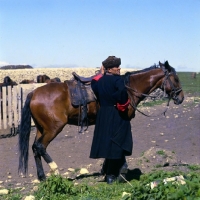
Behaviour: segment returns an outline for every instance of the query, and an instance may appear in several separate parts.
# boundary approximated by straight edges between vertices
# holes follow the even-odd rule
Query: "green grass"
[[[117,183],[114,183],[110,185],[104,182],[95,182],[91,184],[90,179],[87,178],[77,185],[73,185],[75,183],[59,176],[53,176],[49,177],[46,181],[40,183],[38,191],[32,194],[35,198],[35,200],[88,200],[148,200],[152,199],[157,200],[165,200],[169,199],[174,200],[189,200],[200,199],[200,172],[189,172],[186,174],[182,172],[178,171],[169,172],[160,170],[159,171],[153,172],[146,174],[141,175],[139,180],[134,179],[129,182],[121,184]],[[183,185],[178,182],[169,182],[168,181],[166,185],[163,181],[165,178],[169,178],[181,175],[184,177],[185,184]],[[17,200],[22,199],[22,196],[12,193],[11,193],[3,198],[8,199]],[[152,190],[149,184],[154,181],[158,182],[158,185]],[[122,197],[123,192],[129,193],[126,196]]]
[[[181,82],[182,88],[184,92],[184,93],[189,94],[195,95],[199,96],[200,94],[200,74],[199,72],[196,76],[196,78],[192,78],[192,72],[177,72],[178,75]]]

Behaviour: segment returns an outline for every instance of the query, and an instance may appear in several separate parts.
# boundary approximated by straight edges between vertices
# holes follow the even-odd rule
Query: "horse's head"
[[[182,90],[181,84],[178,76],[174,68],[169,65],[168,61],[167,60],[164,64],[160,62],[159,63],[159,64],[165,75],[162,81],[161,89],[169,95],[169,97],[173,99],[174,100],[174,104],[178,104],[177,105],[182,103],[184,99],[184,94]]]
[[[10,84],[12,81],[10,77],[9,76],[5,76],[7,77],[4,77],[4,79],[3,83],[8,84]]]
[[[50,80],[50,77],[46,75],[43,75],[43,82],[44,84],[46,80]]]

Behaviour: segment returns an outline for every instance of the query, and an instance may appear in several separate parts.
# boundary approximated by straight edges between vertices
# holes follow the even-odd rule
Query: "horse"
[[[50,77],[46,75],[38,75],[37,78],[37,83],[45,83],[46,80],[50,80]]]
[[[37,83],[33,80],[31,80],[25,79],[21,81],[20,84],[30,84]]]
[[[58,166],[53,160],[47,152],[47,147],[50,143],[62,130],[66,124],[72,124],[77,125],[79,117],[79,108],[72,105],[72,102],[70,98],[70,93],[68,84],[64,83],[49,83],[30,92],[27,96],[25,104],[22,110],[22,116],[19,131],[19,159],[18,174],[27,174],[28,170],[29,142],[31,127],[31,116],[36,126],[36,134],[34,142],[32,145],[32,149],[35,160],[38,180],[42,181],[46,179],[46,176],[44,172],[41,157],[49,165],[51,174],[59,174]],[[126,85],[130,101],[130,105],[124,114],[131,120],[135,117],[135,113],[137,106],[145,97],[158,88],[162,89],[167,94],[169,99],[174,101],[174,104],[180,105],[184,99],[184,95],[179,78],[174,68],[169,65],[168,61],[162,64],[159,60],[159,64],[142,70],[134,72],[129,72],[123,75],[125,85]],[[98,102],[92,101],[87,104],[87,117],[89,126],[94,125],[99,106]]]
[[[5,76],[3,82],[4,83],[0,83],[0,86],[13,86],[18,84],[9,77],[10,76]]]
[[[50,83],[61,82],[60,78],[56,77],[52,79],[49,79],[45,80],[45,83]]]
[[[61,82],[60,78],[56,77],[52,79],[50,79],[50,77],[46,75],[38,75],[37,78],[37,83],[48,83]]]

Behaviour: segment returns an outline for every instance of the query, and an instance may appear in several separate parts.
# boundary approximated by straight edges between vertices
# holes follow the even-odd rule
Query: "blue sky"
[[[34,67],[100,67],[102,61],[110,55],[114,55],[121,58],[122,62],[121,68],[128,68],[126,67],[141,69],[148,67],[156,63],[168,60],[170,65],[174,67],[177,71],[200,71],[200,0],[94,0],[0,0],[0,65],[15,64],[28,64]]]

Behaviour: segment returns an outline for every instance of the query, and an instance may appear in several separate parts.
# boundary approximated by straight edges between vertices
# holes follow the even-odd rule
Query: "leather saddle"
[[[74,77],[75,78],[71,80],[67,80],[63,82],[67,83],[70,93],[71,102],[73,106],[81,106],[85,104],[89,103],[93,101],[96,101],[96,98],[93,92],[91,87],[91,83],[92,79],[94,76],[88,77],[82,77],[77,74],[74,71],[72,74]]]
[[[91,86],[91,82],[93,78],[96,75],[89,77],[84,77],[80,76],[74,72],[72,74],[74,79],[63,81],[68,85],[70,96],[72,106],[81,108],[80,109],[80,113],[78,125],[82,126],[81,127],[81,130],[78,132],[82,132],[84,126],[87,126],[88,128],[87,120],[87,104],[91,102],[95,102],[97,100],[95,95],[92,90]],[[86,131],[87,129],[87,128],[85,129]]]

